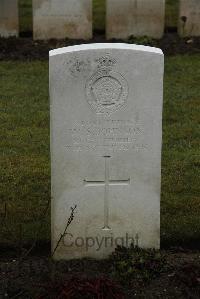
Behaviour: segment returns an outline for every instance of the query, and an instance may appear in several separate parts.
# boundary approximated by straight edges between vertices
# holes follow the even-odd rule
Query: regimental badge
[[[113,66],[117,62],[108,56],[101,58],[97,60],[98,65],[97,70],[89,79],[86,85],[87,100],[92,109],[98,114],[110,114],[116,111],[122,107],[126,103],[128,96],[128,85],[125,79],[122,75],[117,72],[113,71]]]

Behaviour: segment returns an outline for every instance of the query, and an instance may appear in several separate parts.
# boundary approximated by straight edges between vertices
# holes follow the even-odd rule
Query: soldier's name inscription
[[[131,120],[100,120],[98,121],[85,121],[77,122],[73,127],[69,128],[66,132],[66,137],[67,143],[65,146],[67,150],[78,151],[102,150],[103,149],[110,151],[120,151],[132,149],[139,150],[146,149],[149,147],[142,138],[144,130],[142,125]]]

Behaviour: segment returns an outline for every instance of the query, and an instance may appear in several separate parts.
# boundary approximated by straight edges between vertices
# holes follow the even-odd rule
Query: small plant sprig
[[[69,208],[71,209],[71,213],[66,226],[63,233],[61,233],[61,235],[55,247],[51,256],[53,259],[53,257],[55,254],[55,253],[57,250],[62,240],[66,234],[67,230],[69,226],[72,222],[74,218],[75,211],[77,207],[77,205],[74,205],[76,206]]]

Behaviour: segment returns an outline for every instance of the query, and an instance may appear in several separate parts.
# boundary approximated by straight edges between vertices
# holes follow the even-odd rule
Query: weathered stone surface
[[[179,35],[184,37],[187,36],[200,36],[200,0],[180,0],[179,15],[179,24],[178,29]]]
[[[135,45],[117,44],[91,44],[58,49],[50,52],[50,87],[51,109],[51,151],[52,173],[52,251],[55,248],[60,236],[64,232],[70,213],[70,207],[77,205],[75,216],[55,254],[56,259],[66,259],[87,257],[102,258],[106,257],[113,251],[117,244],[127,246],[131,243],[137,244],[142,247],[152,247],[159,248],[160,212],[160,195],[162,120],[163,82],[163,55],[160,49]]]
[[[164,30],[165,12],[165,0],[151,0],[153,1],[145,0],[107,0],[107,13],[106,30],[108,39],[115,38],[120,38],[125,39],[131,36],[149,36],[155,38],[161,38],[163,34]]]
[[[88,39],[92,37],[92,0],[33,0],[33,23],[34,39],[46,39],[55,38],[60,39],[64,38],[81,39]]]
[[[18,0],[0,0],[0,36],[3,37],[18,36],[19,32],[18,10]]]

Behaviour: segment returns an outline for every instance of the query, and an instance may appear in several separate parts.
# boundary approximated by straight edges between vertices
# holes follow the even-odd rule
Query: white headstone
[[[180,0],[179,15],[179,28],[178,26],[179,35],[184,37],[185,36],[200,36],[200,0]]]
[[[50,87],[51,109],[51,152],[52,174],[52,250],[54,250],[61,235],[64,231],[70,214],[70,207],[77,205],[75,217],[68,229],[67,233],[59,245],[55,255],[56,259],[66,259],[87,257],[100,258],[107,257],[115,248],[117,244],[127,246],[133,243],[146,248],[152,247],[159,248],[160,234],[160,195],[161,161],[163,84],[163,55],[160,49],[135,45],[119,44],[91,44],[58,49],[50,52]]]
[[[55,38],[59,39],[63,38],[82,39],[90,39],[92,36],[92,0],[33,0],[33,31],[34,39],[48,39]]]
[[[163,34],[164,30],[165,12],[165,0],[122,0],[107,0],[107,13],[106,30],[108,39],[117,38],[126,39],[132,36],[148,36],[154,38],[161,38]]]
[[[3,37],[18,36],[19,32],[18,10],[18,0],[0,0],[0,36]]]

